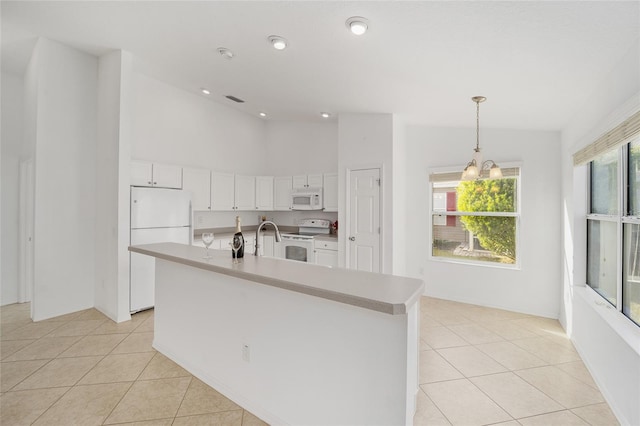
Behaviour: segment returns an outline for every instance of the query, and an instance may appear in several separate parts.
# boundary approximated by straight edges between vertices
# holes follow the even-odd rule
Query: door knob
[[[349,238],[350,241],[355,241],[355,237],[352,236],[350,237]]]

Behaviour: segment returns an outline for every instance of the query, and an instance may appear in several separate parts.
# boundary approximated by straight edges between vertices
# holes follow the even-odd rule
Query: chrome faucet
[[[275,239],[276,243],[281,241],[281,236],[279,230],[277,226],[274,222],[270,221],[262,221],[259,225],[256,231],[255,244],[255,250],[254,255],[256,256],[260,256],[259,248],[260,246],[259,240],[260,234],[261,229],[265,226],[263,225],[269,224],[273,226],[275,230]]]

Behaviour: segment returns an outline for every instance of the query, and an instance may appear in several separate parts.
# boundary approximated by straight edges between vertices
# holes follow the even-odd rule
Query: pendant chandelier
[[[499,179],[503,176],[500,167],[492,160],[482,161],[482,156],[479,144],[479,107],[480,103],[485,101],[487,97],[481,96],[475,96],[470,99],[477,104],[476,136],[477,134],[476,143],[476,147],[474,150],[473,159],[467,164],[462,173],[461,180],[472,180],[480,178],[480,176],[483,170],[489,170],[489,179]]]

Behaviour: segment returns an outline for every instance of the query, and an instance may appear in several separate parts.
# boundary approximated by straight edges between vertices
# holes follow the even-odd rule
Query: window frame
[[[623,312],[623,307],[624,255],[624,224],[640,224],[640,215],[630,215],[629,200],[629,159],[631,143],[640,139],[640,137],[636,137],[615,148],[618,152],[618,183],[616,188],[618,197],[618,214],[611,214],[591,213],[592,207],[592,168],[594,159],[586,163],[587,167],[586,191],[587,195],[585,230],[587,236],[585,248],[585,284],[604,302],[615,308],[617,312],[633,325],[640,327],[634,320]],[[588,230],[590,221],[611,222],[616,223],[616,296],[615,305],[599,292],[588,282],[589,260]]]
[[[433,203],[434,186],[431,180],[431,175],[438,174],[458,172],[462,175],[463,165],[431,168],[427,169],[428,183],[428,243],[429,247],[427,259],[431,261],[485,267],[497,269],[521,270],[522,259],[521,246],[522,196],[522,190],[523,168],[521,162],[500,162],[502,168],[518,168],[519,171],[517,176],[513,177],[516,181],[516,191],[515,212],[469,212],[451,211],[445,212],[444,216],[478,216],[501,217],[514,217],[516,226],[515,235],[516,242],[515,246],[516,252],[516,259],[513,264],[485,261],[468,260],[460,258],[453,258],[433,255],[434,245],[433,218],[437,215],[443,215],[441,211],[435,211]]]

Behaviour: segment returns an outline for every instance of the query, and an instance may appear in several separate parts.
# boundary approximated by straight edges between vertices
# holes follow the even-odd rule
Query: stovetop
[[[320,235],[316,233],[311,233],[291,232],[284,232],[280,234],[283,238],[292,237],[290,238],[309,239],[313,239],[315,235]]]

